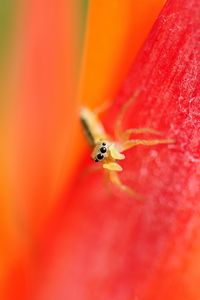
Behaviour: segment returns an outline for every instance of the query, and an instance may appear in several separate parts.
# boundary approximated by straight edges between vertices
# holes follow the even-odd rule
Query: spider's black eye
[[[95,159],[95,162],[98,162],[98,159]]]
[[[106,143],[104,142],[101,144],[104,146],[106,146]]]
[[[102,160],[104,157],[100,152],[97,156],[98,161],[99,160]]]
[[[100,150],[101,153],[106,153],[107,150],[106,147],[101,147]]]

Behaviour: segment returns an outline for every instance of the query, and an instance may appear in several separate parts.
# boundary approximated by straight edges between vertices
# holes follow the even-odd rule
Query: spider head
[[[106,142],[102,141],[102,142],[97,143],[93,151],[92,155],[92,159],[96,162],[100,162],[104,161],[104,159],[108,157],[108,144]]]

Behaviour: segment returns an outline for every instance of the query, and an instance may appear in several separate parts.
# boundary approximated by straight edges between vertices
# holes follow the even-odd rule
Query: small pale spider
[[[140,134],[147,133],[157,135],[161,135],[161,132],[153,129],[147,128],[135,128],[127,129],[123,132],[121,129],[121,126],[124,115],[130,103],[136,98],[136,93],[129,101],[124,104],[118,116],[115,126],[115,139],[112,139],[106,132],[102,124],[99,119],[98,115],[103,109],[94,112],[87,108],[83,107],[80,112],[80,117],[83,128],[86,136],[89,143],[93,149],[92,154],[92,159],[96,162],[101,163],[103,168],[107,170],[109,177],[110,181],[117,186],[122,190],[135,197],[140,198],[140,195],[135,192],[134,190],[122,183],[118,174],[119,172],[123,170],[118,161],[126,159],[125,158],[124,152],[138,145],[144,145],[149,146],[161,144],[167,144],[174,143],[174,139],[133,139],[129,137],[133,134]]]

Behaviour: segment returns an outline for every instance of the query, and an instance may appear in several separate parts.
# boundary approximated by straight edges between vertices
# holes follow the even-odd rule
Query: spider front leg
[[[141,134],[145,133],[152,134],[160,136],[162,135],[162,132],[149,128],[129,128],[131,129],[126,129],[125,131],[120,134],[119,139],[123,141],[124,139],[124,141],[129,140],[131,135],[134,134]]]
[[[129,187],[123,184],[120,179],[118,173],[119,172],[123,170],[121,166],[116,162],[108,162],[103,164],[103,168],[107,170],[107,174],[110,181],[121,190],[127,193],[131,196],[135,196],[134,197],[139,199],[142,198],[141,195],[138,194],[133,190]]]
[[[162,144],[171,144],[175,142],[173,139],[155,139],[149,140],[141,139],[138,139],[134,140],[127,140],[121,143],[120,146],[120,151],[125,151],[134,147],[140,145],[150,146]]]
[[[112,103],[111,101],[108,101],[104,102],[99,106],[94,109],[94,113],[97,115],[98,115],[105,112],[107,110],[111,107]]]
[[[122,139],[123,133],[122,126],[124,118],[124,117],[126,113],[130,107],[130,105],[134,103],[138,97],[141,92],[141,90],[137,89],[133,94],[122,106],[117,118],[115,125],[114,132],[115,130],[115,136],[118,140]]]
[[[109,177],[110,181],[122,191],[125,192],[131,196],[139,200],[142,200],[142,196],[133,190],[133,189],[122,183],[117,172],[111,171],[109,173]]]

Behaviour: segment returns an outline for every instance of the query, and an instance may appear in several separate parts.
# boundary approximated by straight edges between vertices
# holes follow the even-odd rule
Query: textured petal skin
[[[58,209],[54,221],[49,228],[49,239],[43,239],[43,258],[46,271],[41,273],[40,279],[43,285],[37,299],[104,300],[136,300],[140,299],[155,300],[195,300],[200,298],[199,284],[200,270],[199,266],[200,260],[199,248],[200,244],[199,222],[200,205],[199,201],[200,193],[199,183],[200,179],[200,100],[200,2],[196,0],[169,0],[164,8],[139,55],[115,103],[105,117],[107,129],[111,132],[122,104],[128,100],[135,90],[141,91],[135,104],[130,107],[123,125],[127,127],[151,127],[162,131],[164,136],[176,140],[175,145],[163,145],[151,147],[138,147],[129,151],[126,158],[122,163],[124,169],[121,179],[144,195],[144,202],[139,202],[105,183],[102,172],[88,174],[84,172],[89,163],[89,159],[85,158],[85,164],[81,166],[70,195],[65,195],[62,208]]]

